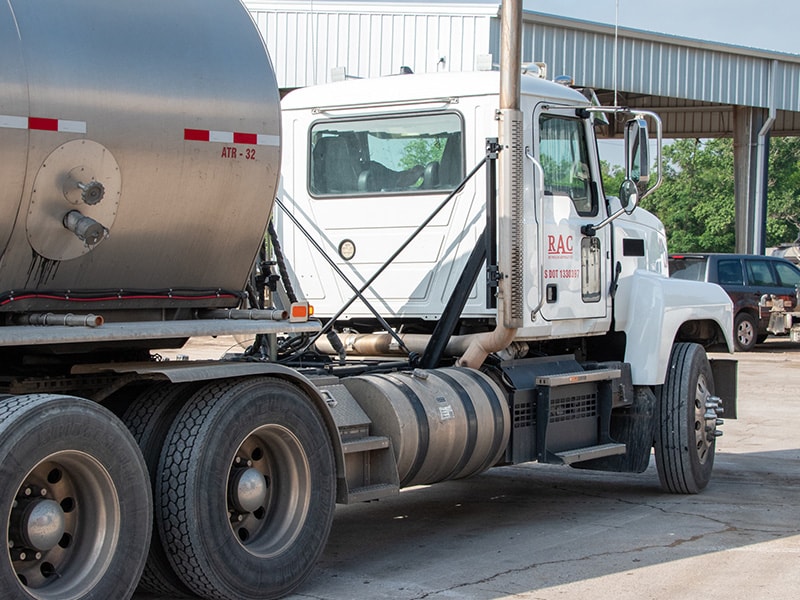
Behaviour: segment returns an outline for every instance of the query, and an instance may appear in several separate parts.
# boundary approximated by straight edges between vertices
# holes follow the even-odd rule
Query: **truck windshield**
[[[394,194],[440,191],[444,192],[454,189],[463,178],[462,120],[456,113],[419,114],[352,120],[333,120],[316,122],[311,129],[309,188],[312,195],[319,196]]]

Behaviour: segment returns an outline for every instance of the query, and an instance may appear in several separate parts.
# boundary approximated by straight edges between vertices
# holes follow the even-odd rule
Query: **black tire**
[[[734,341],[736,350],[746,352],[751,351],[755,346],[757,342],[757,324],[755,319],[750,313],[742,312],[736,316],[734,323]]]
[[[144,565],[149,542],[152,505],[147,473],[143,458],[130,433],[111,412],[89,400],[66,396],[31,394],[0,399],[0,481],[4,482],[0,502],[0,514],[6,515],[7,549],[0,559],[0,588],[3,598],[47,600],[101,600],[131,598]]]
[[[155,493],[155,478],[162,449],[170,428],[178,412],[188,398],[197,388],[197,384],[183,384],[159,383],[148,388],[137,397],[122,414],[122,421],[127,426],[140,448],[150,475],[151,487]],[[169,563],[154,520],[153,519],[151,541],[146,564],[139,582],[139,591],[171,597],[187,597],[193,594],[175,573]]]
[[[657,404],[657,421],[655,445],[656,466],[662,488],[670,493],[689,494],[698,493],[707,486],[712,473],[715,454],[715,433],[705,429],[712,422],[707,417],[706,400],[713,398],[714,388],[713,376],[704,349],[699,344],[677,343],[673,347],[665,383],[656,388]],[[715,413],[713,423],[717,422]]]
[[[274,378],[260,377],[251,379],[213,382],[199,390],[186,404],[173,424],[162,454],[158,474],[160,505],[157,509],[159,530],[173,567],[189,588],[204,598],[239,600],[281,598],[306,580],[324,547],[330,530],[334,510],[336,478],[331,441],[319,412],[296,386]]]

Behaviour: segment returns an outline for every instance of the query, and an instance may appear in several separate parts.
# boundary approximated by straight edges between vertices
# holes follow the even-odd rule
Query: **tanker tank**
[[[0,181],[0,312],[75,311],[87,306],[113,315],[117,309],[133,311],[237,306],[263,238],[277,185],[280,163],[280,99],[273,68],[256,26],[239,0],[71,0],[10,0],[0,4]]]

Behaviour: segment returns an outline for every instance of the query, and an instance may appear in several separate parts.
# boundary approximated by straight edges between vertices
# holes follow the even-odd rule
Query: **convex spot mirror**
[[[619,197],[621,206],[627,214],[631,214],[637,205],[639,196],[638,189],[635,183],[630,179],[625,179],[620,186]]]

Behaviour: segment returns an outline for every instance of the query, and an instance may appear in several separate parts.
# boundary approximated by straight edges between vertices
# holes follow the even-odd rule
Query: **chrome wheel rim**
[[[700,374],[698,378],[694,400],[693,424],[697,454],[700,464],[704,464],[710,455],[711,450],[714,438],[707,433],[706,428],[706,403],[712,395],[709,390],[707,381],[705,375]]]
[[[89,592],[107,571],[119,539],[121,517],[118,495],[110,475],[98,461],[87,454],[76,451],[64,451],[52,454],[36,464],[18,487],[7,520],[7,556],[21,586],[30,596],[39,600],[58,600],[81,597]]]
[[[270,423],[255,430],[240,444],[230,465],[227,490],[228,519],[233,534],[242,547],[255,556],[266,558],[278,555],[291,546],[300,534],[308,516],[311,499],[311,474],[306,453],[299,439],[288,428]]]

